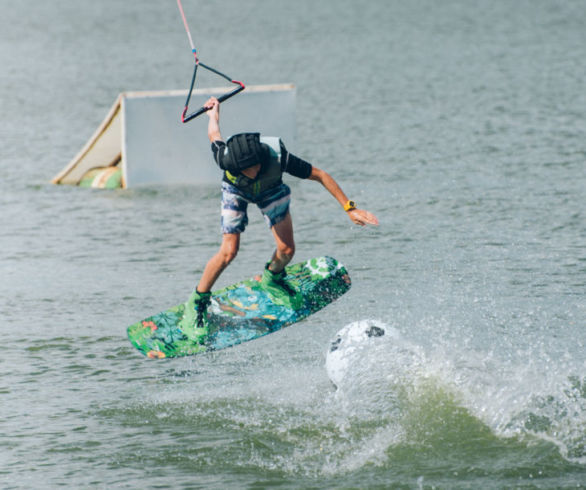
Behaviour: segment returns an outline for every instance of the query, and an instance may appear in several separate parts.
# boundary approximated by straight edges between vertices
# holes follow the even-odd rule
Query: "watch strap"
[[[356,209],[356,204],[354,201],[350,200],[348,200],[344,205],[344,209],[346,212]]]

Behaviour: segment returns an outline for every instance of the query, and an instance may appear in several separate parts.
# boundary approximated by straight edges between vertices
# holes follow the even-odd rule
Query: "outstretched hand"
[[[378,220],[375,215],[365,210],[356,208],[347,212],[351,220],[356,224],[361,226],[370,225],[377,225],[379,224]]]

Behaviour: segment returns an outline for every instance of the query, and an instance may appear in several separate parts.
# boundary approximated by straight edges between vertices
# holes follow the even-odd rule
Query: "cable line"
[[[198,66],[200,66],[238,86],[233,90],[217,98],[220,103],[230,98],[245,89],[245,85],[241,82],[233,79],[227,75],[199,61],[197,53],[186,18],[181,1],[182,0],[177,0],[177,2],[179,9],[195,61],[193,74],[184,109],[181,116],[182,123],[186,123],[207,111],[209,109],[202,107],[192,113],[188,114],[190,98],[195,84]]]

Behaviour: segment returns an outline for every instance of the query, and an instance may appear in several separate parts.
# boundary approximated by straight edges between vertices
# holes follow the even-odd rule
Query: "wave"
[[[540,369],[544,364],[543,353],[532,362],[527,362],[526,356],[504,361],[490,351],[437,348],[424,348],[401,335],[398,330],[379,320],[365,319],[345,326],[334,338],[327,354],[325,366],[329,377],[337,389],[333,396],[347,415],[358,415],[364,419],[370,416],[394,417],[393,440],[400,439],[402,443],[425,443],[425,433],[432,438],[450,423],[455,431],[462,422],[478,434],[486,427],[495,437],[515,439],[531,444],[535,439],[555,444],[563,458],[570,462],[582,464],[586,463],[586,379],[568,371],[567,366],[549,359],[545,363],[550,369]]]

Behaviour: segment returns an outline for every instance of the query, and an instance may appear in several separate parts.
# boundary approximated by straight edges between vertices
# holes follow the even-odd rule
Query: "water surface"
[[[219,244],[219,187],[146,187],[114,192],[52,186],[49,181],[85,143],[121,91],[186,88],[193,58],[174,2],[0,1],[0,167],[0,309],[3,318],[0,387],[0,479],[3,488],[101,487],[246,488],[577,488],[586,482],[585,294],[586,290],[585,109],[586,10],[582,1],[299,1],[183,2],[201,58],[249,84],[293,82],[298,88],[296,153],[335,175],[348,195],[380,218],[379,228],[357,229],[318,184],[291,180],[298,260],[329,253],[347,266],[354,288],[335,304],[292,328],[237,348],[188,359],[152,362],[136,353],[125,338],[125,326],[185,299]],[[349,322],[373,320],[395,329],[398,336],[363,354],[335,391],[323,368],[330,339]],[[271,238],[259,214],[252,213],[239,256],[218,282],[219,288],[258,272],[272,252]]]

